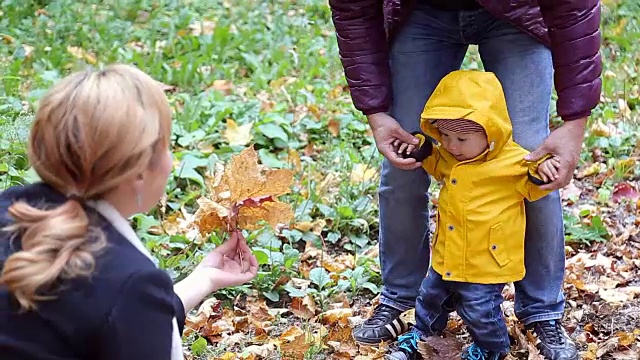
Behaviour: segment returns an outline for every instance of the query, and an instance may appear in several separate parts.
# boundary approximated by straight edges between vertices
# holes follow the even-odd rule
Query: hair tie
[[[84,204],[85,200],[81,195],[77,194],[68,194],[66,198],[71,201],[75,201],[81,204]]]

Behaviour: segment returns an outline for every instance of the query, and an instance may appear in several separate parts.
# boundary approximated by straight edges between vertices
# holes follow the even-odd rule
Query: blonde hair
[[[42,99],[31,131],[28,148],[28,155],[32,166],[43,181],[68,197],[64,204],[51,208],[36,208],[20,200],[9,207],[9,213],[15,221],[8,229],[21,236],[21,249],[8,257],[4,264],[0,281],[17,299],[22,309],[29,310],[36,308],[36,301],[53,298],[42,294],[58,280],[90,275],[95,265],[94,255],[106,244],[103,232],[91,226],[83,205],[84,200],[99,199],[126,180],[154,165],[159,155],[167,149],[171,132],[171,112],[165,95],[157,82],[143,72],[131,66],[116,64],[97,71],[87,71],[71,74],[55,85]]]

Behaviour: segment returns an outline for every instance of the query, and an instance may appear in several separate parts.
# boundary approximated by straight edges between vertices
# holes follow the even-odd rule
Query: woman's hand
[[[253,255],[244,238],[240,232],[234,232],[228,240],[209,253],[194,270],[194,273],[200,272],[210,280],[213,291],[230,286],[235,286],[243,284],[256,277],[258,265],[256,257]]]
[[[228,240],[210,252],[193,271],[190,275],[174,286],[174,291],[182,300],[185,312],[189,311],[211,293],[225,287],[241,285],[256,277],[258,266],[257,259],[252,253],[241,233],[235,231]]]

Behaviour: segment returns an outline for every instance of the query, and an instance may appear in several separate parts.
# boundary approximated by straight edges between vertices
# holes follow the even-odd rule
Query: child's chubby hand
[[[420,139],[420,143],[417,145],[412,145],[404,142],[396,138],[392,143],[392,149],[399,157],[404,158],[412,158],[419,162],[424,161],[427,157],[431,155],[432,149],[432,143],[428,139],[426,135],[419,131],[415,131],[410,133],[419,139]]]
[[[397,139],[393,142],[393,146],[394,152],[395,152],[401,157],[407,158],[407,156],[411,154],[417,147],[414,145],[409,144],[405,143],[398,139]]]
[[[559,177],[559,172],[561,168],[560,158],[556,156],[553,156],[542,162],[539,166],[537,170],[540,176],[545,183],[548,183],[557,180]]]

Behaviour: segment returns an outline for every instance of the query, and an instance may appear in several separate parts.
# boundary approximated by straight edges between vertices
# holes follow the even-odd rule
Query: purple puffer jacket
[[[572,120],[588,116],[600,100],[602,63],[600,53],[600,5],[598,0],[477,0],[481,5],[496,17],[511,23],[551,48],[554,67],[554,83],[558,95],[557,112],[565,120]],[[366,115],[389,110],[392,96],[388,58],[388,45],[409,14],[413,4],[412,0],[329,0],[334,25],[336,30],[340,56],[355,107]]]

